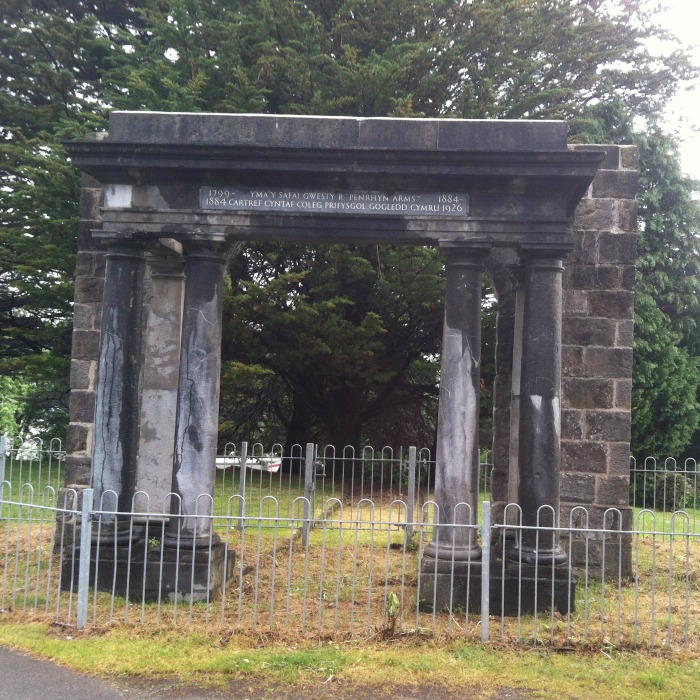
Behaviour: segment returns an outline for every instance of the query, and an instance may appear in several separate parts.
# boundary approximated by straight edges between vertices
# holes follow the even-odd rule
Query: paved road
[[[133,697],[121,693],[105,682],[27,655],[5,649],[0,646],[0,697],[15,700],[45,700],[49,697],[53,700],[123,700],[127,697]]]
[[[535,696],[531,691],[512,688],[499,689],[485,694],[480,693],[478,688],[449,690],[439,686],[414,686],[373,688],[319,684],[299,687],[262,682],[258,680],[231,679],[224,688],[212,689],[180,686],[176,681],[139,679],[118,679],[112,684],[30,656],[0,647],[0,698],[10,700],[262,700],[461,700],[469,696],[499,700],[529,700]]]

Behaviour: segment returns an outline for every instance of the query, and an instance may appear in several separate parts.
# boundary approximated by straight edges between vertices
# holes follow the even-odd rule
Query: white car
[[[282,461],[281,457],[251,457],[246,459],[245,465],[247,469],[256,470],[271,473],[276,473],[280,470]],[[228,456],[217,456],[216,461],[216,468],[222,470],[227,470],[236,467],[240,468],[241,462],[240,457]]]

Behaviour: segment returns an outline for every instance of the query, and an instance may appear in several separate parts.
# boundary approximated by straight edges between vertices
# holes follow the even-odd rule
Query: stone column
[[[434,540],[426,547],[422,564],[423,571],[449,571],[454,560],[455,570],[465,569],[468,561],[481,559],[481,550],[475,542],[475,533],[471,529],[450,527],[450,523],[475,524],[477,519],[479,446],[478,441],[478,426],[480,390],[481,303],[483,260],[487,250],[460,246],[446,249],[446,290],[439,401],[436,467],[435,500],[438,506],[440,527],[435,528]]]
[[[187,246],[185,294],[183,310],[183,319],[172,487],[172,492],[181,497],[171,501],[171,514],[182,513],[183,518],[171,518],[169,531],[166,535],[165,544],[171,546],[209,546],[212,522],[205,518],[195,518],[197,514],[210,515],[210,500],[206,498],[207,494],[213,497],[217,441],[221,354],[223,282],[226,265],[225,248],[215,243],[189,242]]]
[[[178,394],[178,384],[184,284],[183,258],[159,249],[150,263],[149,300],[145,310],[145,324],[144,357],[142,373],[140,417],[140,437],[138,449],[136,490],[148,495],[147,505],[151,513],[163,511],[172,482],[172,470]],[[146,510],[146,499],[136,495],[135,510]]]
[[[557,520],[559,509],[561,353],[562,303],[562,259],[568,248],[543,249],[521,247],[521,274],[523,301],[518,455],[519,467],[518,501],[522,509],[522,525],[529,528],[538,524],[538,508],[550,505]],[[520,551],[517,546],[508,553],[512,559],[519,560],[522,552],[522,561],[527,564],[564,563],[567,555],[557,546],[558,539],[549,532],[540,532],[538,540],[536,529],[525,529],[522,534]],[[539,515],[539,526],[553,527],[552,511],[545,509]]]
[[[125,241],[112,244],[106,254],[106,262],[96,396],[94,439],[92,463],[92,483],[95,507],[130,512],[136,469],[135,461],[138,439],[139,383],[142,337],[142,315],[145,261],[143,251],[138,244]],[[110,516],[102,518],[102,525],[110,523]]]

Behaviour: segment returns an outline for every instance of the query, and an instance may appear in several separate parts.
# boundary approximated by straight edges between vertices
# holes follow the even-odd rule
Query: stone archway
[[[567,148],[565,122],[372,119],[114,112],[106,135],[68,145],[73,162],[88,176],[83,192],[82,262],[97,281],[104,262],[104,288],[89,290],[101,311],[101,327],[90,332],[92,358],[73,355],[92,376],[94,419],[88,393],[75,392],[71,418],[74,441],[67,467],[67,484],[91,484],[97,493],[116,493],[121,507],[157,471],[162,494],[172,490],[179,498],[183,516],[171,537],[194,546],[209,541],[209,534],[195,518],[198,495],[211,491],[216,443],[221,321],[221,286],[228,247],[238,240],[360,241],[436,245],[445,253],[448,291],[443,351],[436,498],[447,518],[456,503],[465,502],[476,512],[478,443],[479,346],[481,271],[492,249],[510,249],[521,272],[519,344],[520,398],[518,426],[497,424],[495,453],[517,446],[518,495],[527,502],[523,524],[534,525],[533,514],[543,504],[559,511],[562,287],[563,260],[573,246],[570,219],[607,154],[599,148]],[[433,542],[426,555],[439,563],[455,560],[450,536]],[[526,542],[528,561],[562,561],[561,551],[538,547]],[[460,543],[459,560],[478,561],[481,552],[474,542]],[[164,338],[170,339],[171,354],[157,352]],[[165,457],[153,446],[173,445]]]

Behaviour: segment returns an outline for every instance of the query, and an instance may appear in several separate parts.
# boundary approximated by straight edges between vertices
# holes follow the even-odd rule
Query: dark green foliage
[[[651,117],[693,69],[682,52],[660,60],[650,55],[645,39],[663,35],[641,0],[472,0],[376,0],[263,0],[256,2],[213,0],[127,0],[118,3],[83,0],[5,0],[0,25],[0,371],[17,379],[21,410],[11,409],[21,425],[36,424],[38,405],[50,416],[65,414],[79,175],[67,163],[60,142],[104,127],[109,108],[135,109],[486,118],[568,118],[576,141],[627,142],[635,138],[625,114]],[[227,298],[221,409],[221,441],[242,438],[372,442],[432,443],[441,322],[442,266],[437,251],[366,247],[306,248],[256,245],[240,250],[232,265]],[[690,398],[698,351],[693,277],[697,218],[684,218],[683,182],[668,175],[676,156],[651,136],[643,153],[645,191],[635,397],[635,435],[641,448],[677,451],[688,437],[697,407]],[[647,437],[668,432],[667,442],[650,442]],[[488,415],[489,397],[485,387],[483,410]],[[493,359],[485,353],[486,377]]]

